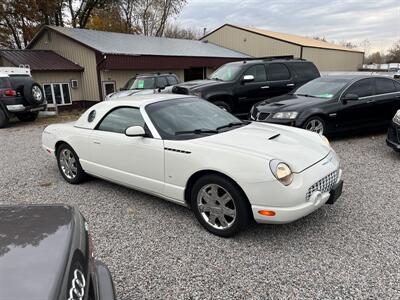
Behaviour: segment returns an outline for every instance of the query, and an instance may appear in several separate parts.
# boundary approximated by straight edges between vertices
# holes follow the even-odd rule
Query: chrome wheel
[[[215,184],[209,184],[202,187],[198,193],[197,198],[197,205],[200,213],[202,217],[208,224],[214,228],[222,230],[231,227],[234,222],[235,222],[237,213],[235,205],[232,196],[224,188],[219,185]]]
[[[77,175],[78,170],[77,166],[77,162],[75,157],[73,153],[68,149],[63,149],[60,154],[60,159],[59,157],[60,162],[60,166],[63,173],[68,179],[74,179]]]
[[[308,121],[305,127],[305,129],[310,131],[315,132],[321,135],[323,135],[324,131],[324,126],[322,122],[320,120],[316,119],[312,119]]]
[[[41,90],[39,86],[34,85],[32,88],[32,95],[34,99],[38,102],[40,102],[42,99],[43,95]]]

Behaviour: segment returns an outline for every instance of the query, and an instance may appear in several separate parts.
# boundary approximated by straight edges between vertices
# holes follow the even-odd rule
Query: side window
[[[289,70],[284,64],[280,63],[272,63],[270,64],[269,64],[267,69],[268,71],[268,80],[272,81],[287,80],[291,78]]]
[[[375,79],[376,87],[376,94],[380,94],[391,93],[396,92],[396,88],[393,80],[389,79],[381,78],[377,78]]]
[[[319,77],[319,73],[317,69],[312,63],[302,62],[295,62],[290,65],[296,74],[300,79],[308,81],[309,80]]]
[[[158,77],[157,82],[157,88],[163,88],[169,85],[168,84],[166,77],[162,76],[163,77]]]
[[[107,114],[106,116],[97,127],[98,130],[119,133],[124,133],[126,129],[132,126],[140,126],[144,127],[145,123],[140,112],[139,108],[122,107],[114,110]]]
[[[371,79],[362,79],[352,84],[347,90],[345,94],[345,95],[350,94],[354,94],[358,96],[359,97],[363,97],[370,96],[374,94],[373,87],[373,80]]]
[[[254,82],[265,82],[266,80],[266,74],[264,65],[256,65],[251,67],[242,75],[253,75],[255,79]]]
[[[169,85],[174,85],[178,84],[178,83],[177,79],[173,76],[168,76],[167,78]]]

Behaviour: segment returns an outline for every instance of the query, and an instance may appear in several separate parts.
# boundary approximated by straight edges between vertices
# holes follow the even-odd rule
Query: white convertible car
[[[288,223],[311,213],[326,203],[334,203],[341,194],[343,185],[339,160],[326,138],[315,133],[296,128],[263,123],[242,121],[209,102],[190,96],[160,94],[156,95],[129,97],[116,101],[102,102],[87,110],[75,123],[51,125],[44,129],[42,138],[44,150],[57,158],[59,170],[66,181],[73,184],[80,183],[88,174],[155,195],[192,208],[199,222],[209,231],[219,236],[232,236],[245,227],[252,218],[259,223]]]

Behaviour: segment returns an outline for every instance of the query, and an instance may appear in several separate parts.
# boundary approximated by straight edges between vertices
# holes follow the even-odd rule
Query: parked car
[[[128,80],[124,87],[119,90],[121,91],[107,95],[105,100],[112,100],[117,99],[123,97],[135,95],[141,95],[171,92],[172,86],[179,83],[178,77],[174,74],[146,74],[138,75]]]
[[[41,86],[32,79],[29,69],[23,68],[0,68],[0,128],[6,127],[12,115],[15,115],[20,121],[27,122],[34,121],[38,116],[38,112],[46,109],[47,105]]]
[[[108,180],[191,207],[200,223],[209,231],[220,236],[231,236],[243,229],[252,217],[259,223],[287,223],[298,219],[314,211],[326,203],[334,203],[341,193],[342,185],[339,159],[325,137],[300,129],[254,122],[241,121],[229,113],[208,102],[192,96],[172,95],[167,94],[130,97],[97,104],[84,113],[75,124],[59,124],[46,127],[42,136],[43,147],[51,155],[56,157],[61,174],[67,182],[74,184],[82,182],[87,174]]]
[[[400,110],[398,110],[393,119],[389,127],[386,141],[388,146],[392,147],[395,151],[400,151]]]
[[[255,60],[236,62],[226,64],[218,69],[206,80],[200,80],[185,82],[177,85],[172,88],[172,93],[181,94],[194,95],[207,100],[227,111],[238,115],[242,114],[247,115],[252,107],[255,103],[265,99],[285,94],[311,80],[320,76],[319,71],[312,62],[298,59],[267,59],[265,60]]]
[[[343,131],[382,126],[387,126],[394,114],[400,107],[400,83],[388,77],[343,75],[345,76],[333,76],[317,78],[302,86],[292,93],[260,102],[253,107],[250,114],[250,119],[258,121],[299,127],[322,134],[326,134]]]
[[[39,205],[7,206],[1,205],[0,210],[0,299],[42,299],[55,300],[77,299],[86,300],[115,299],[114,288],[111,276],[107,267],[93,257],[93,244],[88,231],[88,226],[84,218],[78,210],[72,207],[61,205]]]

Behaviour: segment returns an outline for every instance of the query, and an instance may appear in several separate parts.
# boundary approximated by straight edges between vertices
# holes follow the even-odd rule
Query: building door
[[[188,81],[201,79],[205,79],[206,77],[206,68],[200,67],[202,68],[195,68],[185,69],[184,72],[184,81]]]
[[[104,81],[102,82],[103,90],[103,98],[104,98],[108,95],[112,93],[116,92],[116,85],[115,81]]]

